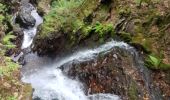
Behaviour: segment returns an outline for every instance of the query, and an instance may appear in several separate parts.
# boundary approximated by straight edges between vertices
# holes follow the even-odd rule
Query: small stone
[[[112,56],[117,59],[118,59],[117,55],[115,54]]]

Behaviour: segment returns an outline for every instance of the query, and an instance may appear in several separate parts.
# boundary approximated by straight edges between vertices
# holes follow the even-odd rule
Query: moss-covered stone
[[[44,16],[44,23],[40,28],[40,32],[39,32],[35,41],[35,49],[42,49],[40,45],[45,43],[42,41],[57,41],[57,38],[60,42],[61,37],[68,39],[65,41],[69,41],[70,45],[74,45],[78,43],[87,37],[91,37],[91,33],[99,33],[97,37],[102,41],[102,36],[107,36],[105,31],[103,35],[102,32],[95,32],[90,30],[94,30],[95,25],[98,21],[103,24],[111,23],[115,28],[115,32],[119,35],[121,39],[132,44],[136,44],[141,46],[145,51],[159,55],[159,51],[163,51],[164,56],[163,60],[166,64],[170,63],[170,56],[167,51],[170,47],[166,46],[170,43],[168,34],[170,29],[169,20],[170,17],[169,12],[170,5],[168,0],[161,1],[155,0],[127,0],[125,1],[115,0],[106,5],[101,3],[99,0],[95,0],[91,1],[87,0],[83,0],[82,2],[77,2],[76,0],[66,1],[60,1],[52,0],[50,12]],[[44,49],[48,49],[49,47],[44,47]],[[55,47],[54,45],[49,48]],[[51,2],[48,2],[48,6],[49,4]],[[44,1],[42,0],[42,2],[46,2]],[[68,45],[67,47],[69,47],[69,43]],[[37,51],[43,51],[39,50]],[[59,48],[61,47],[56,47]]]
[[[138,100],[138,91],[136,90],[138,90],[136,85],[135,82],[132,81],[129,87],[128,91],[129,99],[132,100]]]
[[[166,65],[163,64],[162,66],[164,66],[169,65],[170,61],[170,55],[168,54],[169,44],[168,31],[169,33],[170,27],[169,22],[170,14],[169,16],[170,11],[168,10],[170,7],[169,3],[170,1],[166,0],[162,1],[154,0],[133,0],[121,1],[117,0],[115,4],[116,8],[111,10],[118,12],[115,14],[119,14],[120,22],[123,18],[124,19],[122,22],[118,23],[117,27],[116,25],[116,30],[118,30],[118,32],[122,39],[123,40],[128,41],[126,40],[129,39],[128,42],[132,43],[133,44],[137,44],[143,47],[144,51],[146,51],[150,53],[153,53],[157,55],[160,55],[160,51],[162,51],[164,56],[162,59],[163,59],[163,61]],[[131,33],[128,35],[123,33]],[[140,4],[140,8],[139,6]]]

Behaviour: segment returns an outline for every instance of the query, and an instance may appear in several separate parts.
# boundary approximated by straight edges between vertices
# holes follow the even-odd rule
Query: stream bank
[[[55,9],[60,6],[56,3],[51,2],[51,10],[43,13],[45,19],[44,24],[40,27],[40,31],[35,38],[35,46],[33,51],[37,51],[39,55],[45,55],[49,53],[59,54],[63,51],[71,51],[74,47],[78,46],[82,43],[85,45],[90,45],[95,42],[105,43],[109,38],[115,38],[119,37],[119,39],[126,42],[136,48],[144,62],[144,65],[148,67],[151,74],[148,77],[146,74],[145,78],[150,77],[153,82],[152,86],[159,90],[164,97],[162,98],[169,99],[169,93],[168,89],[166,90],[170,86],[168,77],[170,72],[169,71],[170,66],[169,57],[170,59],[169,52],[169,28],[170,30],[169,23],[169,18],[170,6],[169,0],[159,1],[155,0],[143,1],[139,2],[136,0],[128,0],[124,1],[116,0],[110,0],[107,2],[101,2],[96,0],[92,3],[87,3],[90,1],[86,0],[84,4],[78,4],[82,7],[76,7],[82,9],[75,11],[79,14],[74,13],[76,6],[67,10],[68,5],[63,5],[65,9],[58,10]],[[66,22],[62,20],[65,15],[69,16]],[[86,14],[86,7],[87,7],[88,11]],[[84,16],[80,11],[84,12]],[[63,10],[67,12],[62,12]],[[70,11],[72,13],[70,16]],[[50,28],[53,27],[53,29]]]
[[[33,97],[40,94],[39,98],[43,97],[46,98],[51,97],[46,93],[42,97],[41,92],[45,92],[40,89],[50,89],[54,90],[56,94],[63,95],[60,91],[64,91],[57,88],[59,83],[59,79],[63,79],[60,85],[69,91],[80,91],[76,93],[86,100],[86,94],[90,100],[94,97],[94,99],[99,97],[102,98],[113,98],[118,99],[119,97],[122,99],[132,99],[136,100],[140,99],[159,100],[169,99],[170,94],[169,90],[170,86],[169,69],[169,31],[169,0],[159,1],[152,0],[148,1],[137,2],[133,0],[122,1],[116,0],[100,0],[102,1],[95,0],[92,2],[89,0],[85,0],[81,6],[81,2],[72,2],[66,1],[64,7],[59,5],[57,0],[30,0],[31,3],[37,6],[39,14],[43,15],[44,23],[40,26],[38,28],[37,34],[32,45],[29,44],[31,50],[33,46],[33,51],[38,53],[38,55],[34,54],[27,59],[27,55],[25,55],[25,65],[23,69],[31,63],[32,68],[27,67],[24,71],[32,71],[29,79],[29,74],[25,81],[25,82],[32,83],[33,88],[35,89]],[[17,12],[19,7],[20,3],[25,3],[18,14],[17,18],[20,18],[16,22],[20,24],[21,29],[18,25],[14,25],[13,29],[8,28],[13,31],[15,35],[19,38],[15,39],[17,42],[12,41],[18,46],[14,49],[9,49],[8,56],[14,54],[19,55],[24,38],[24,29],[30,30],[34,26],[36,25],[36,20],[31,14],[32,8],[31,4],[28,4],[29,0],[22,0],[26,2],[15,1],[20,2],[11,7],[13,13]],[[87,56],[92,53],[91,51],[105,44],[112,38],[119,40],[124,41],[136,48],[139,55],[134,52],[126,50],[116,47],[117,48],[112,48],[110,52],[105,51],[95,54],[95,59],[85,60],[82,62],[72,59],[71,62],[66,60],[70,57],[75,56],[76,51],[80,49],[81,54],[86,53],[82,57]],[[152,63],[146,68],[144,61],[149,57],[161,62],[158,64]],[[55,61],[50,58],[41,58],[39,55],[43,56],[50,55],[58,56],[63,53],[65,53]],[[69,95],[65,97],[61,96],[60,99],[67,98],[67,100],[71,94],[72,99],[76,98],[79,100],[77,96],[72,92],[68,92]],[[61,60],[65,62],[60,68],[56,68],[60,63],[56,65],[50,65],[53,62],[57,62]],[[72,86],[76,85],[78,86],[73,89],[66,87],[68,79]],[[2,24],[1,32],[5,32],[2,37],[8,33]],[[37,57],[40,61],[41,65],[36,59],[30,63],[30,60]],[[39,84],[43,87],[36,86],[39,81],[48,83]],[[7,63],[12,61],[11,60],[0,60]],[[88,53],[84,52],[85,48],[90,49]],[[0,65],[11,66],[2,62]],[[162,70],[162,66],[158,66],[163,64],[166,68]],[[50,60],[48,65],[43,62],[47,62]],[[72,55],[67,55],[69,51]],[[55,68],[50,69],[51,66],[54,66]],[[53,92],[50,92],[53,98]],[[44,8],[48,8],[44,12]],[[7,22],[3,20],[3,24]],[[22,50],[28,53],[27,50]],[[2,55],[4,59],[4,52]],[[34,34],[31,39],[36,35]],[[12,87],[16,88],[13,84]],[[106,50],[106,47],[102,48]],[[11,64],[15,66],[15,63]],[[48,73],[45,76],[44,73]],[[18,73],[16,70],[15,74]],[[59,2],[64,2],[63,0]],[[61,59],[62,57],[66,58]]]

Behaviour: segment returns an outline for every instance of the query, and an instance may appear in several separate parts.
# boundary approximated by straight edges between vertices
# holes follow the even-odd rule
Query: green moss
[[[132,37],[130,33],[125,32],[121,32],[120,35],[120,36],[124,41],[128,42],[132,41]]]
[[[155,3],[159,3],[160,0],[135,0],[135,2],[138,6],[139,7],[143,6],[142,5],[142,4],[153,5]]]
[[[110,10],[111,7],[107,5],[103,5],[99,6],[100,7],[96,10],[98,11],[96,11],[92,14],[96,16],[92,19],[92,23],[96,23],[97,21],[102,22],[106,21],[109,16],[108,14]]]
[[[131,43],[140,44],[142,46],[144,46],[142,47],[146,50],[144,51],[152,51],[152,40],[149,38],[143,37],[145,36],[141,33],[136,33],[138,34],[134,34],[136,35],[132,37],[132,39]]]
[[[127,6],[123,5],[120,5],[116,7],[117,13],[122,16],[129,16],[131,13],[131,8]]]
[[[138,100],[138,93],[137,88],[135,82],[132,81],[130,85],[128,90],[129,100]]]
[[[1,77],[3,75],[8,75],[12,72],[18,69],[19,65],[16,63],[12,62],[11,58],[7,57],[4,57],[4,65],[3,63],[0,67],[0,73]]]
[[[96,11],[96,9],[99,5],[100,4],[99,0],[84,0],[81,6],[80,5],[77,11],[78,11],[78,18],[83,19],[87,17],[91,14],[92,14],[95,9]]]

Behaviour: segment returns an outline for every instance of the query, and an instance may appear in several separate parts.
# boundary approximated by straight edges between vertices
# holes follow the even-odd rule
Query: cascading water
[[[112,94],[98,94],[90,95],[86,96],[83,90],[83,86],[79,81],[70,79],[62,73],[61,69],[58,67],[60,67],[66,63],[76,61],[80,62],[94,59],[96,57],[101,53],[106,53],[110,51],[114,46],[126,49],[130,49],[132,47],[129,47],[126,43],[122,42],[110,41],[112,42],[107,42],[107,43],[97,48],[93,49],[82,50],[74,53],[71,55],[63,58],[63,59],[56,61],[57,60],[50,61],[46,61],[46,63],[41,63],[45,61],[44,59],[48,59],[46,58],[38,57],[34,54],[31,55],[33,56],[26,56],[25,58],[28,62],[27,63],[23,68],[22,70],[23,74],[23,79],[22,77],[23,82],[30,83],[35,90],[33,94],[33,98],[39,97],[43,100],[54,100],[52,99],[61,100],[117,100],[121,99],[117,96]],[[26,59],[30,59],[30,57],[32,57],[35,56],[34,59],[29,61]],[[34,69],[32,70],[27,70],[29,69]],[[38,62],[33,62],[36,61]]]
[[[31,15],[35,18],[36,22],[34,27],[28,29],[24,29],[23,33],[24,31],[24,37],[22,45],[21,49],[22,47],[22,49],[27,48],[32,44],[33,39],[36,34],[37,28],[42,22],[43,24],[43,19],[39,16],[36,10],[33,10],[31,13]]]
[[[25,55],[26,64],[22,69],[22,76],[23,74],[22,80],[23,82],[30,83],[34,89],[33,98],[37,100],[39,97],[40,99],[41,100],[120,100],[120,97],[116,95],[112,94],[102,94],[102,93],[90,95],[85,95],[82,83],[77,80],[74,80],[69,78],[65,75],[64,74],[60,68],[62,65],[67,64],[77,61],[78,62],[82,62],[92,60],[98,57],[101,53],[104,54],[109,52],[113,49],[111,48],[117,47],[122,48],[131,52],[131,53],[135,53],[134,56],[136,56],[136,60],[139,60],[139,61],[134,61],[139,63],[140,71],[144,74],[143,76],[146,81],[145,85],[146,84],[149,90],[149,83],[148,72],[144,68],[141,63],[135,50],[127,44],[123,42],[120,42],[112,40],[112,41],[105,43],[105,44],[94,49],[87,49],[81,50],[76,52],[71,55],[60,58],[56,60],[52,60],[51,58],[45,57],[39,57],[35,54],[31,53],[32,54]],[[31,13],[31,15],[35,18],[36,22],[35,26],[33,27],[34,28],[24,29],[24,37],[22,47],[22,49],[29,48],[32,43],[33,39],[36,34],[37,28],[43,21],[43,20],[34,9]],[[152,98],[156,98],[154,93]],[[20,55],[18,56],[23,55],[22,51]],[[16,57],[16,62],[19,57]]]
[[[39,57],[34,54],[25,55],[25,60],[26,58],[27,63],[22,69],[22,76],[23,74],[22,80],[23,82],[30,83],[35,90],[33,94],[33,98],[39,97],[43,100],[51,100],[55,99],[60,100],[118,100],[119,98],[118,96],[111,94],[98,94],[86,96],[83,90],[83,85],[78,81],[70,79],[62,73],[62,71],[58,68],[56,67],[59,67],[65,63],[70,62],[76,59],[80,61],[89,60],[95,57],[98,53],[102,52],[107,51],[113,47],[114,46],[118,46],[122,44],[123,43],[118,43],[116,42],[112,43],[110,42],[98,48],[93,50],[89,50],[81,51],[76,54],[76,53],[69,57],[60,61],[56,62],[46,61],[50,58],[43,58]],[[24,30],[24,37],[22,47],[22,49],[29,48],[32,43],[33,39],[36,34],[37,29],[38,25],[42,23],[43,21],[42,19],[34,9],[31,13],[31,15],[35,18],[36,22],[35,26],[33,28],[25,29]],[[48,63],[43,63],[46,62]]]

